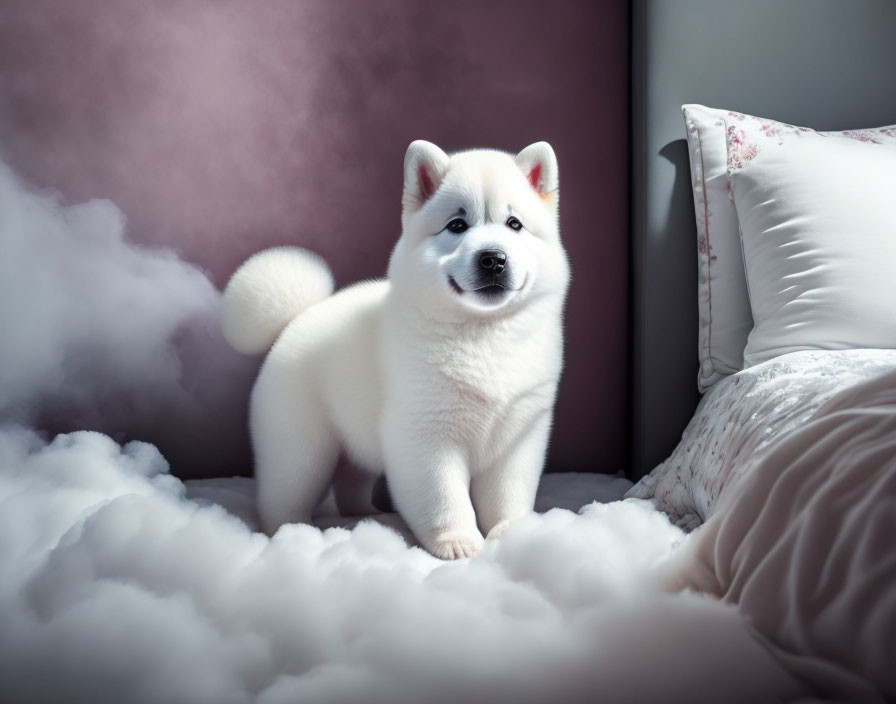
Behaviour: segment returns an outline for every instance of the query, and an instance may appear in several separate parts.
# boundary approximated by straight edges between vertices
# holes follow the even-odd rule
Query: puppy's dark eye
[[[521,222],[515,217],[511,216],[506,220],[505,225],[511,229],[515,231],[520,231],[523,227]]]
[[[468,229],[468,224],[464,219],[460,218],[456,218],[449,222],[446,228],[448,231],[454,234],[460,234],[464,232]]]

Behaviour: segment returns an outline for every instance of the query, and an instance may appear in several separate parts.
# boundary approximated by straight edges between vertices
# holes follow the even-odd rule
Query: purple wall
[[[568,312],[568,352],[549,464],[551,469],[615,471],[624,467],[627,440],[628,210],[628,2],[621,1],[506,2],[414,0],[322,0],[246,2],[21,0],[0,6],[0,151],[18,172],[38,185],[57,187],[71,203],[93,197],[109,197],[128,215],[130,237],[142,243],[172,246],[186,259],[207,269],[218,286],[252,252],[273,244],[294,243],[318,251],[331,263],[339,284],[382,274],[399,229],[402,159],[407,144],[418,137],[434,141],[448,151],[483,145],[514,151],[540,139],[551,141],[560,159],[562,229],[574,273]],[[214,468],[221,474],[245,471],[245,439],[230,437],[232,463]]]

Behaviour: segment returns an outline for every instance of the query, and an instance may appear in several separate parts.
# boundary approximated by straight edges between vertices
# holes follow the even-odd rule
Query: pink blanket
[[[690,588],[709,593],[735,605],[750,622],[758,637],[790,672],[820,694],[841,701],[880,701],[896,698],[896,373],[895,369],[838,393],[820,408],[803,427],[784,435],[753,459],[738,481],[726,487],[711,518],[693,535],[673,566],[671,581],[676,588]]]

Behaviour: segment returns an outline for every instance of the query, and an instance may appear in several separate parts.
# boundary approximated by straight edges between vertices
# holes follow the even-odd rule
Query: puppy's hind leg
[[[258,492],[258,505],[262,528],[271,536],[284,523],[311,523],[312,513],[323,497],[332,479],[339,453],[338,438],[317,406],[290,395],[288,389],[271,385],[264,387],[259,383],[261,394],[254,394],[251,418],[251,425]]]

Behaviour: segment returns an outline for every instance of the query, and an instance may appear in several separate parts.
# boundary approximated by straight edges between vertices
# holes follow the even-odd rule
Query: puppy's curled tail
[[[332,275],[324,260],[312,252],[296,247],[276,247],[256,253],[240,266],[231,277],[224,291],[221,318],[221,326],[225,339],[238,353],[253,354],[267,350],[283,330],[299,313],[332,294],[334,287]]]

